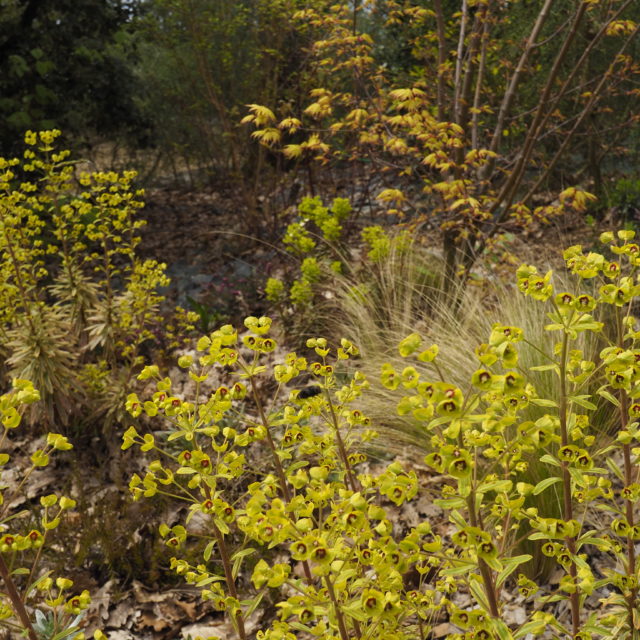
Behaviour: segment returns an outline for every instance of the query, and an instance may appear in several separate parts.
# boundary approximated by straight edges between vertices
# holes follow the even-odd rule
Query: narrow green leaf
[[[544,407],[557,408],[558,406],[557,402],[548,399],[540,398],[534,398],[529,401],[533,404]]]
[[[351,617],[364,623],[368,620],[368,615],[363,611],[362,606],[359,600],[353,602],[346,605],[341,606],[342,611]]]
[[[497,618],[491,618],[491,623],[494,630],[497,634],[500,640],[513,640],[513,637],[510,631],[506,625],[501,619]]]
[[[312,631],[310,627],[301,623],[293,621],[290,621],[286,623],[293,629],[304,632],[305,633],[311,635],[311,631]]]
[[[535,488],[533,490],[533,495],[538,495],[550,486],[556,483],[561,481],[561,477],[551,477],[543,480],[536,484]]]
[[[478,492],[486,492],[490,491],[501,492],[507,492],[511,490],[513,486],[513,482],[510,480],[497,480],[495,481],[481,484],[477,489]]]
[[[607,458],[606,463],[609,468],[620,481],[624,482],[624,476],[621,469],[611,458]]]
[[[464,518],[460,512],[455,510],[450,513],[450,520],[456,524],[460,529],[464,529],[468,526],[468,522]]]
[[[231,560],[234,561],[238,558],[243,558],[253,554],[257,552],[258,551],[254,548],[250,547],[238,551],[234,554],[231,556]]]
[[[514,633],[513,638],[514,640],[518,640],[531,633],[534,637],[538,637],[544,630],[546,624],[542,621],[531,621],[524,624]]]
[[[455,576],[464,574],[468,574],[474,567],[475,569],[475,564],[469,563],[464,563],[459,566],[446,569],[440,572],[442,575],[451,576]]]
[[[466,506],[466,501],[462,498],[449,498],[447,499],[440,499],[434,500],[434,504],[439,507],[445,509],[456,509],[461,508]]]
[[[549,535],[547,533],[543,532],[535,532],[531,534],[530,534],[527,539],[531,540],[548,539]]]
[[[545,365],[539,365],[528,368],[532,371],[544,372],[545,371],[554,370],[558,371],[559,367],[555,364],[549,364]]]
[[[580,406],[589,410],[597,410],[597,406],[593,403],[585,399],[591,396],[580,395],[582,396],[569,396],[569,400]]]
[[[249,548],[238,551],[232,557],[233,564],[232,569],[232,575],[234,579],[238,576],[241,565],[244,558],[256,552],[255,548]]]
[[[290,465],[286,470],[286,475],[289,475],[301,468],[303,468],[309,465],[309,461],[297,461]]]
[[[520,565],[530,560],[533,556],[526,554],[503,560],[504,567],[497,577],[496,582],[496,586],[499,588],[505,581],[515,570]]]
[[[540,462],[541,462],[552,465],[557,467],[561,467],[562,466],[560,462],[554,457],[549,454],[546,454],[540,458]]]
[[[203,553],[203,557],[205,561],[209,561],[210,558],[215,544],[215,543],[214,539],[207,544]]]
[[[481,580],[478,575],[471,575],[470,578],[469,584],[472,594],[480,606],[487,614],[491,615],[491,612]]]
[[[251,603],[244,613],[245,619],[249,617],[256,609],[264,597],[265,591],[263,590],[258,593],[257,596],[250,601]]]
[[[586,487],[585,475],[579,470],[575,468],[569,466],[569,472],[575,484],[579,487]]]
[[[604,398],[610,402],[619,409],[620,405],[619,400],[603,387],[597,391],[597,394]]]

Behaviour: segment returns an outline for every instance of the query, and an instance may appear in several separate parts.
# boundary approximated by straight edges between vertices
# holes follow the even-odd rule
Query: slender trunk
[[[482,94],[482,88],[484,77],[484,73],[486,66],[486,57],[489,38],[489,21],[487,16],[484,22],[483,28],[481,50],[477,77],[472,111],[471,144],[472,149],[477,149],[479,140],[479,123],[480,105]]]
[[[467,0],[463,0],[461,12],[461,19],[459,37],[457,49],[454,82],[454,98],[453,102],[454,110],[454,114],[459,102],[459,92],[461,84],[461,80],[463,60],[464,42],[466,35],[466,30],[468,18],[468,5]]]
[[[500,106],[499,112],[490,147],[490,151],[497,152],[502,136],[506,117],[509,112],[516,94],[516,90],[521,76],[540,32],[545,22],[554,0],[546,0],[539,14],[525,43],[524,49],[512,76]]]
[[[445,103],[445,91],[446,87],[445,70],[445,66],[447,58],[447,47],[444,16],[442,6],[442,0],[434,0],[434,6],[436,14],[436,20],[438,40],[437,99],[438,119],[441,123],[446,120]]]

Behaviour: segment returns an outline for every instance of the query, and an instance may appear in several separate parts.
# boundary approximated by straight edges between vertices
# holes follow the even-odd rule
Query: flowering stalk
[[[32,625],[22,599],[11,576],[2,554],[0,552],[0,574],[5,584],[9,598],[11,601],[13,609],[18,616],[20,621],[27,633],[29,640],[39,640]]]

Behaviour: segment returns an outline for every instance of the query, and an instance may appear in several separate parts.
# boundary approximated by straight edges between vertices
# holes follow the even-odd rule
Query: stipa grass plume
[[[409,363],[418,369],[422,380],[431,382],[446,381],[468,393],[472,376],[481,366],[475,348],[487,342],[495,325],[516,327],[522,330],[524,338],[518,345],[518,360],[514,368],[533,384],[539,398],[558,401],[559,387],[556,374],[551,370],[536,370],[553,361],[557,336],[544,329],[549,322],[544,306],[521,293],[514,283],[487,280],[481,288],[470,287],[460,295],[460,306],[454,310],[442,293],[439,261],[424,248],[408,241],[405,235],[391,242],[388,252],[368,268],[362,269],[351,277],[338,280],[336,290],[339,312],[333,334],[345,336],[360,347],[362,356],[358,365],[371,383],[370,393],[363,396],[361,406],[381,436],[375,443],[374,456],[398,456],[420,463],[432,449],[431,438],[424,425],[409,413],[400,416],[396,409],[403,396],[412,393],[401,386],[392,391],[380,382],[381,368],[388,363],[400,373]],[[434,362],[409,362],[400,356],[398,344],[411,333],[419,333],[423,338],[423,348],[433,344],[438,345],[438,354]],[[520,533],[521,551],[533,556],[525,569],[529,576],[545,575],[553,565],[537,545],[526,539],[529,532],[524,525]],[[529,504],[555,517],[560,516],[562,498],[555,486],[548,491],[529,498]],[[583,351],[585,359],[594,360],[608,340],[586,331],[575,345]],[[604,402],[591,417],[591,428],[606,439],[611,432],[612,414]],[[533,455],[526,458],[526,481],[534,485],[550,475],[549,466]],[[530,404],[520,415],[520,421],[537,420],[545,414],[545,407]],[[567,275],[561,273],[554,278],[557,290],[574,288]],[[487,459],[482,475],[492,471],[491,461]],[[584,392],[596,393],[595,387]]]
[[[404,234],[391,240],[388,251],[349,276],[335,278],[335,312],[331,321],[333,334],[344,336],[359,346],[362,354],[360,365],[372,384],[372,390],[363,401],[367,404],[364,408],[381,434],[382,452],[420,459],[429,451],[429,440],[420,423],[410,416],[398,416],[394,410],[403,395],[402,386],[393,392],[379,383],[381,367],[388,362],[399,372],[408,364],[399,354],[397,345],[409,334],[417,332],[425,339],[425,345],[436,344],[439,350],[435,363],[415,363],[425,381],[446,380],[464,389],[469,386],[472,374],[481,366],[474,350],[488,339],[495,324],[519,327],[523,330],[524,340],[519,346],[517,367],[534,385],[539,396],[552,399],[557,397],[557,383],[553,372],[533,370],[538,366],[548,364],[553,356],[554,336],[543,329],[549,321],[542,306],[521,294],[513,283],[489,279],[480,287],[468,287],[460,296],[459,309],[453,309],[442,289],[442,262],[427,249],[413,242]],[[584,336],[582,348],[587,358],[596,354],[605,343],[590,335]],[[602,431],[607,429],[606,411],[598,411],[595,428]],[[544,414],[540,407],[531,406],[527,417],[534,420]],[[558,288],[572,286],[561,274],[555,277]]]

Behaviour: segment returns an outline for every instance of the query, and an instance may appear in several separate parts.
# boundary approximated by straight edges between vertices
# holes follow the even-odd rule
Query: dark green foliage
[[[143,142],[146,128],[134,103],[136,82],[132,69],[135,53],[131,41],[124,31],[132,17],[136,4],[121,0],[7,0],[0,14],[0,59],[6,61],[0,80],[0,150],[7,154],[14,151],[13,144],[28,129],[63,128],[66,133],[84,136],[92,134],[114,137],[127,133],[133,135],[138,143]]]

